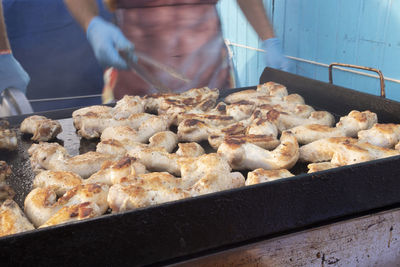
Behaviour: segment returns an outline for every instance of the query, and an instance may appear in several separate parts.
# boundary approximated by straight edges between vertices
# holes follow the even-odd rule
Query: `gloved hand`
[[[119,54],[119,51],[126,51],[134,57],[134,46],[123,34],[118,27],[108,22],[97,16],[90,21],[86,34],[89,41],[94,51],[96,57],[102,67],[106,68],[110,67],[114,67],[118,69],[127,69],[128,67],[127,63],[124,60]]]
[[[28,84],[30,80],[30,78],[26,71],[22,67],[19,62],[15,59],[11,53],[5,54],[0,55],[0,94],[5,88],[13,87],[18,89],[25,93]]]
[[[281,44],[278,38],[270,38],[270,39],[264,40],[262,43],[262,49],[266,50],[265,60],[268,67],[275,68],[281,70],[290,72],[294,72],[294,66],[293,62],[284,56],[281,48]]]

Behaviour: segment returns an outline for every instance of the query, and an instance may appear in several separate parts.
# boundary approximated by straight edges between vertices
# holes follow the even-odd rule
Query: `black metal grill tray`
[[[400,205],[400,157],[388,158],[334,169],[311,174],[304,174],[272,182],[220,192],[117,214],[111,214],[89,220],[51,227],[0,238],[0,258],[1,266],[14,265],[38,266],[47,265],[74,265],[129,266],[170,263],[202,254],[215,252],[225,248],[268,238],[290,231],[295,231],[318,223],[336,220],[376,209]],[[318,109],[330,111],[340,117],[352,110],[370,110],[377,113],[380,122],[400,123],[400,103],[337,86],[317,81],[266,67],[259,82],[273,81],[286,85],[290,93],[300,93],[308,103]],[[69,118],[73,109],[41,114],[54,119]],[[240,88],[231,90],[221,90],[221,96],[248,88]],[[9,118],[11,122],[20,123],[24,116]]]

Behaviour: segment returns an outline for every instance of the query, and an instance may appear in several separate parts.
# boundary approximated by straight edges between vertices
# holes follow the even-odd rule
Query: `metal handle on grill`
[[[349,64],[339,63],[331,63],[329,66],[329,81],[332,85],[333,81],[332,74],[332,70],[333,66],[340,66],[349,68],[353,68],[370,71],[375,72],[379,75],[380,83],[380,93],[381,97],[386,98],[385,87],[384,77],[381,71],[377,69],[369,67],[362,66]]]

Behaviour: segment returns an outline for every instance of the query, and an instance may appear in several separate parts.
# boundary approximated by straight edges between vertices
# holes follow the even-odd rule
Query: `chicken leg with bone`
[[[289,169],[295,165],[299,156],[299,147],[296,139],[291,132],[286,131],[282,133],[280,140],[280,145],[272,151],[266,150],[256,145],[232,138],[228,138],[218,147],[218,152],[226,157],[233,170],[241,170],[262,168],[267,170],[276,169]]]
[[[100,170],[92,175],[87,179],[83,181],[84,184],[97,183],[101,183],[109,185],[114,185],[112,184],[120,183],[124,177],[132,176],[136,176],[147,172],[145,166],[139,162],[138,162],[136,158],[125,156],[118,160],[114,161],[105,162]]]
[[[288,93],[286,87],[280,84],[272,82],[268,82],[263,84],[258,85],[256,90],[253,89],[240,91],[240,92],[233,93],[227,96],[224,101],[227,103],[235,103],[243,100],[254,99],[258,97],[269,96],[275,97],[280,99],[288,95]]]
[[[377,120],[376,114],[369,111],[365,111],[361,112],[357,111],[351,111],[347,116],[343,116],[340,120],[336,125],[336,127],[330,127],[325,125],[313,124],[303,125],[297,126],[289,130],[296,136],[296,138],[300,144],[307,144],[317,140],[326,138],[335,137],[354,137],[354,135],[363,130],[369,129]],[[375,132],[370,132],[373,134]],[[368,134],[369,132],[364,133]]]
[[[95,152],[89,152],[72,157],[68,154],[64,147],[63,147],[57,143],[49,143],[41,142],[38,144],[34,144],[29,148],[28,152],[30,156],[31,165],[34,171],[37,172],[44,170],[61,171],[70,171],[77,174],[83,178],[86,178],[100,169],[103,163],[107,160],[111,160],[114,156]]]
[[[356,139],[348,137],[333,137],[331,138],[321,139],[300,147],[300,160],[307,162],[323,162],[330,161],[333,165],[340,166],[348,165],[367,161],[382,158],[398,155],[400,154],[400,152],[392,149],[383,148],[366,143],[360,142]]]
[[[133,96],[125,95],[123,98],[118,101],[117,102],[115,106],[111,111],[112,114],[115,119],[129,118],[128,117],[133,114],[144,113],[145,111],[145,102],[141,97],[137,96]]]
[[[112,116],[111,113],[107,115],[101,114],[97,114],[92,112],[88,112],[74,118],[75,126],[78,130],[78,134],[85,138],[98,138],[107,127],[120,126],[129,126],[137,131],[141,126],[145,130],[149,125],[151,123],[158,127],[160,123],[163,124],[167,123],[169,127],[171,119],[166,116],[158,116],[146,113],[142,113],[132,114],[129,117],[117,119]],[[77,126],[81,126],[78,128]]]
[[[111,187],[108,196],[108,203],[113,212],[119,212],[162,203],[190,197],[190,193],[179,187],[179,179],[168,173],[164,172],[154,172],[152,173],[144,174],[137,177],[131,177],[128,182],[116,184]]]
[[[393,148],[400,140],[400,124],[394,124],[390,123],[386,124],[381,124],[375,123],[370,129],[364,130],[358,132],[358,138],[360,142],[367,142],[374,145],[387,148]]]
[[[110,206],[114,212],[128,210],[180,199],[219,191],[239,187],[244,185],[244,177],[239,173],[232,173],[229,165],[223,157],[214,153],[200,156],[195,161],[191,160],[187,161],[181,165],[182,178],[178,178],[166,172],[155,172],[141,175],[129,178],[124,182],[111,186],[108,201]]]
[[[77,130],[81,129],[82,125],[82,120],[85,120],[85,118],[100,119],[108,119],[113,118],[118,120],[130,117],[133,114],[144,113],[145,107],[145,101],[141,97],[137,96],[130,96],[126,95],[121,99],[117,102],[114,108],[107,106],[99,105],[95,105],[87,107],[82,108],[77,110],[72,113],[74,124]]]
[[[332,114],[328,112],[324,111],[318,111],[312,112],[308,118],[304,118],[275,110],[271,110],[266,113],[267,118],[270,122],[274,123],[280,132],[291,129],[295,127],[300,125],[315,124],[330,126],[334,124],[335,120]]]
[[[23,133],[33,134],[31,140],[36,141],[47,141],[52,139],[56,137],[62,130],[61,124],[58,121],[49,119],[43,116],[34,115],[26,118],[23,120],[20,126],[20,131]]]
[[[75,187],[65,193],[62,197],[57,200],[57,195],[54,191],[58,188],[52,187],[37,187],[30,192],[25,199],[24,204],[24,209],[27,216],[33,223],[37,227],[38,227],[44,224],[54,216],[58,217],[57,213],[65,207],[77,205],[88,202],[96,205],[95,212],[94,214],[92,209],[86,213],[93,215],[101,215],[107,210],[108,206],[107,200],[108,186],[103,184],[83,184]],[[68,210],[72,212],[74,210]],[[79,217],[75,218],[79,220]]]
[[[136,129],[130,126],[124,125],[126,126],[113,126],[105,128],[101,135],[101,140],[107,140],[113,139],[118,141],[122,141],[128,140],[134,142],[147,143],[149,140],[149,138],[159,132],[163,132],[168,130],[170,125],[168,120],[162,117],[154,116],[145,121],[141,123],[139,127]]]
[[[172,152],[175,148],[178,142],[178,138],[176,134],[170,131],[165,131],[159,132],[155,134],[149,138],[149,144],[145,144],[137,142],[137,136],[135,131],[131,129],[124,131],[125,130],[120,131],[120,134],[115,134],[113,139],[111,135],[107,136],[112,139],[107,139],[103,140],[97,144],[96,151],[100,153],[111,154],[118,158],[124,156],[128,151],[156,147],[165,149],[168,152]],[[115,127],[112,131],[116,131]]]
[[[17,203],[10,199],[7,199],[0,207],[0,237],[4,236],[18,233],[35,229],[33,225],[28,220],[23,212],[20,208]]]
[[[54,171],[46,170],[38,173],[35,177],[33,181],[33,188],[39,188],[52,187],[56,195],[60,196],[64,194],[76,186],[81,185],[84,180],[77,174],[72,172],[66,171]]]

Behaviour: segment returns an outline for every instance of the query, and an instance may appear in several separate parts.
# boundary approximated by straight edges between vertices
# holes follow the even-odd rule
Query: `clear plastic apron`
[[[126,37],[134,43],[136,51],[144,54],[176,70],[192,81],[186,84],[161,70],[145,64],[139,61],[140,64],[160,81],[175,92],[180,92],[191,88],[207,86],[211,88],[233,88],[233,82],[227,49],[222,37],[220,23],[215,6],[215,1],[174,0],[164,1],[144,1],[149,4],[141,8],[137,6],[138,1],[127,0],[117,4],[116,17],[116,22]],[[119,71],[114,70],[106,72],[106,85],[104,91],[107,95],[105,100],[110,99],[113,94],[116,99],[122,98],[125,94],[134,95],[140,95],[155,93],[154,89],[132,71]]]

